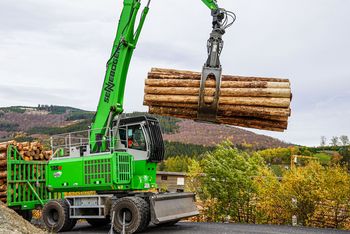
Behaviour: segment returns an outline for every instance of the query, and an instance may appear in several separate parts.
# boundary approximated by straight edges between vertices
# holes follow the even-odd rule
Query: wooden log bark
[[[282,89],[284,88],[289,89],[290,87],[290,83],[288,82],[283,82],[261,81],[222,81],[221,84],[221,88],[277,88]],[[189,80],[167,79],[146,79],[145,84],[146,85],[150,86],[163,87],[199,87],[200,85],[200,80]],[[215,81],[211,80],[207,80],[205,84],[206,87],[211,88],[215,87],[216,85]]]
[[[292,97],[289,79],[273,78],[249,77],[223,75],[220,90],[217,120],[219,123],[277,131],[283,131],[287,127],[290,114],[290,105]],[[145,82],[145,89],[144,104],[149,106],[149,112],[154,114],[171,116],[189,119],[197,119],[200,88],[201,73],[197,72],[168,69],[153,68],[148,75],[148,79]],[[214,78],[209,77],[206,81],[204,95],[205,103],[210,104],[213,102],[216,90],[215,87],[216,83]]]
[[[3,167],[7,165],[7,160],[6,159],[4,160],[0,160],[0,167]]]
[[[254,106],[232,105],[219,105],[218,110],[221,111],[232,111],[239,115],[246,116],[259,116],[263,115],[274,116],[290,116],[291,112],[289,108],[282,108],[264,107]],[[198,104],[178,103],[166,103],[144,102],[144,105],[152,107],[163,107],[182,108],[186,108],[194,110],[198,110]]]
[[[283,89],[261,88],[221,88],[220,93],[220,97],[263,97],[286,98],[291,98],[291,89]],[[146,86],[144,91],[147,96],[147,94],[168,95],[189,95],[198,96],[200,92],[200,88],[189,88],[183,87],[177,88],[173,87],[167,88],[169,87],[156,87]],[[214,88],[205,88],[205,96],[213,96],[216,91]]]
[[[19,143],[17,145],[17,149],[18,151],[22,151],[23,149],[23,144]]]
[[[1,171],[0,174],[0,179],[4,179],[7,178],[7,171]]]
[[[258,97],[221,97],[219,101],[219,105],[240,105],[255,106],[278,107],[282,107],[289,108],[290,104],[290,98],[280,98]],[[175,103],[188,103],[197,104],[199,100],[198,96],[174,95],[145,95],[144,100],[146,103],[149,102],[160,103],[164,102]],[[205,103],[213,103],[213,97],[205,97]]]
[[[7,196],[7,191],[3,191],[5,192],[0,192],[0,198],[6,198]]]
[[[0,152],[2,152],[2,153],[6,151],[7,149],[7,145],[5,144],[1,144],[0,147]]]
[[[261,125],[261,123],[259,123],[260,125],[253,124],[249,123],[242,123],[241,121],[237,122],[232,121],[228,122],[224,123],[226,122],[221,121],[220,124],[234,125],[235,126],[249,128],[253,128],[262,130],[273,131],[282,132],[286,129],[284,128],[272,127]],[[192,119],[187,116],[179,115],[167,114],[163,114],[161,115],[173,117],[177,118],[190,119]]]
[[[201,73],[197,72],[189,71],[176,70],[172,69],[152,68],[150,73],[148,74],[148,78],[165,79],[195,79],[200,80],[201,78]],[[249,76],[239,76],[223,75],[222,78],[223,81],[254,81],[258,80],[262,81],[283,82],[288,82],[289,84],[289,79],[277,78],[255,77]]]
[[[169,107],[164,107],[153,106],[149,107],[149,112],[153,114],[160,114],[158,115],[165,114],[173,114],[186,116],[185,115],[191,116],[191,118],[196,118],[198,113],[197,110],[195,110],[187,108]],[[281,116],[261,115],[256,115],[254,116],[247,114],[237,112],[229,111],[225,111],[219,110],[218,113],[218,117],[249,117],[258,119],[269,120],[284,121],[288,121],[288,116]]]
[[[7,185],[5,184],[1,185],[0,186],[0,192],[8,191],[7,190]]]
[[[266,127],[271,128],[285,129],[286,128],[288,124],[286,120],[277,120],[265,119],[248,117],[244,117],[236,116],[228,117],[220,116],[220,115],[217,117],[218,123],[227,124],[246,124],[250,126],[262,126]],[[150,108],[150,113],[152,114],[167,115],[171,116],[173,115],[180,116],[183,118],[190,119],[194,119],[197,117],[197,113],[194,111],[189,111],[185,109],[173,108]]]

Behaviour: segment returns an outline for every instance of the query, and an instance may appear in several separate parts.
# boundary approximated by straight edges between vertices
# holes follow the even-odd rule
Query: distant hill
[[[200,123],[188,120],[184,120],[178,123],[179,129],[175,134],[166,134],[164,137],[165,140],[173,142],[179,142],[199,145],[210,146],[214,146],[226,140],[230,140],[232,142],[236,145],[252,145],[255,149],[272,148],[283,147],[287,147],[291,145],[283,142],[275,138],[270,137],[263,135],[256,134],[250,131],[245,130],[240,128],[222,125],[218,125],[207,123]]]
[[[16,138],[18,140],[31,140],[35,138],[47,138],[51,135],[74,131],[87,130],[95,113],[76,108],[59,106],[45,105],[38,105],[38,107],[28,107],[22,106],[6,107],[0,108],[0,141]],[[161,124],[165,140],[171,142],[178,142],[183,144],[200,145],[211,147],[228,139],[237,145],[248,144],[253,146],[253,148],[262,148],[285,147],[290,145],[277,139],[263,135],[259,135],[249,131],[234,127],[230,127],[221,125],[198,123],[193,121],[176,119],[174,118],[157,116]],[[133,113],[128,115],[146,114],[139,111],[139,113]]]

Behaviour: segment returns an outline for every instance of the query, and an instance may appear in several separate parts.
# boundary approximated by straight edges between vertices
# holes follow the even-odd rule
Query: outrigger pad
[[[160,224],[172,221],[177,221],[184,218],[187,218],[198,215],[199,213],[195,204],[195,193],[165,193],[163,194],[156,194],[150,197],[151,213],[151,222],[155,224]]]

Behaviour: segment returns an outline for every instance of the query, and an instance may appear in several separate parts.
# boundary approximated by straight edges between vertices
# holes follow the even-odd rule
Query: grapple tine
[[[202,75],[200,85],[199,101],[198,108],[197,121],[201,121],[217,123],[217,116],[219,101],[220,94],[221,80],[222,69],[220,66],[219,68],[203,67]],[[213,102],[209,104],[205,103],[205,85],[206,81],[211,79],[215,79],[216,84],[215,89],[215,93],[213,97]]]

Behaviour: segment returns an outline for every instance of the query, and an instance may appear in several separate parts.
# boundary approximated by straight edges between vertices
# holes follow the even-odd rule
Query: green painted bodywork
[[[75,158],[64,158],[57,160],[51,160],[49,163],[49,167],[46,172],[47,184],[49,191],[61,192],[80,191],[117,191],[146,190],[156,188],[156,163],[150,163],[144,160],[140,161],[134,161],[133,156],[125,152],[115,152],[110,154],[101,154],[93,156],[87,156]]]
[[[23,210],[31,210],[39,206],[44,205],[48,201],[52,199],[57,199],[63,197],[63,194],[58,192],[52,192],[47,189],[45,172],[47,171],[48,162],[44,161],[27,161],[23,160],[19,153],[14,146],[10,145],[7,151],[7,171],[9,172],[7,175],[7,206],[12,207],[19,208]]]
[[[212,10],[217,10],[218,8],[218,4],[217,6],[216,0],[202,0],[203,3]]]
[[[50,161],[50,166],[47,171],[48,185],[50,191],[82,191],[94,190],[98,191],[105,190],[144,190],[152,188],[156,188],[156,163],[150,163],[145,160],[141,161],[134,161],[133,156],[126,153],[115,152],[107,154],[101,154],[97,156],[88,156],[77,158],[72,158]],[[108,147],[107,138],[114,118],[123,112],[123,108],[124,94],[128,70],[134,49],[135,49],[147,15],[149,10],[148,5],[143,9],[138,26],[136,26],[137,14],[141,5],[140,1],[136,0],[124,0],[124,6],[120,18],[117,31],[110,58],[107,63],[107,68],[97,110],[91,126],[90,140],[90,144],[92,152],[104,152]],[[128,166],[129,173],[128,179],[124,180],[120,179],[122,175],[120,168],[120,158],[124,156],[128,157],[130,162]],[[201,0],[210,10],[214,10],[219,9],[215,0]],[[101,164],[111,167],[108,173],[96,172]],[[89,162],[91,162],[91,167],[98,167],[94,172],[88,172],[86,168]],[[63,170],[54,170],[61,166]],[[100,140],[102,146],[97,146]],[[61,175],[57,174],[59,172],[63,173]]]

